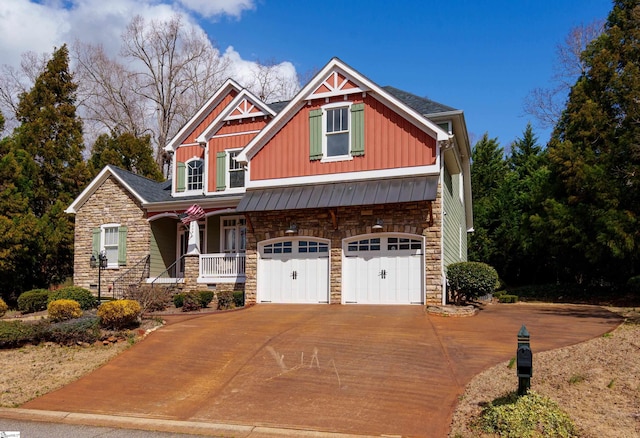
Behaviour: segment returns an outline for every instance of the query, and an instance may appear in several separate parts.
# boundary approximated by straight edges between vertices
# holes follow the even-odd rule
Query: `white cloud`
[[[219,15],[229,15],[237,17],[240,17],[243,11],[255,9],[255,5],[253,0],[178,0],[188,10],[195,12],[204,17],[209,18]]]

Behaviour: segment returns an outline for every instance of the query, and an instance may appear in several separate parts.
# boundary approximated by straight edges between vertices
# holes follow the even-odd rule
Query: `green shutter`
[[[186,186],[185,182],[186,178],[186,166],[184,162],[177,162],[176,188],[176,192],[181,192],[185,191]]]
[[[227,156],[226,152],[218,152],[216,155],[216,191],[222,191],[226,189],[226,156]]]
[[[360,103],[351,105],[351,156],[363,156],[365,152],[364,151],[364,103]]]
[[[118,266],[126,266],[126,250],[127,232],[128,228],[125,226],[120,226],[118,232],[119,230],[118,251]]]
[[[97,257],[101,249],[100,247],[101,233],[101,229],[99,228],[94,228],[92,231],[92,254],[96,256]]]
[[[310,160],[320,160],[322,157],[322,111],[323,110],[319,109],[309,111],[309,120],[310,142]]]

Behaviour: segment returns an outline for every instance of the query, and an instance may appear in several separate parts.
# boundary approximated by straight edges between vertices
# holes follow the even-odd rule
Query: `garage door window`
[[[292,253],[292,241],[286,241],[284,242],[279,242],[267,245],[264,246],[263,253],[266,254],[281,254]]]
[[[298,248],[298,253],[328,253],[328,243],[323,243],[312,241],[299,241]]]
[[[388,243],[387,248],[389,251],[402,250],[418,250],[422,249],[422,244],[421,240],[416,239],[402,238],[389,237],[387,241]]]
[[[372,238],[370,239],[365,239],[357,241],[352,242],[348,244],[348,251],[380,251],[381,247],[380,242],[381,244],[381,238]]]

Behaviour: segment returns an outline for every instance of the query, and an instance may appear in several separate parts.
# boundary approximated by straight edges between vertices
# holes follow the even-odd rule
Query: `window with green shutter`
[[[118,266],[126,266],[126,250],[127,234],[128,228],[125,226],[120,226],[118,230]]]

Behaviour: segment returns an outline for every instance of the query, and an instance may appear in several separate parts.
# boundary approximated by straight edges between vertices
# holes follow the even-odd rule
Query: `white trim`
[[[260,130],[254,130],[250,131],[246,131],[235,133],[224,134],[216,135],[211,136],[210,139],[218,138],[222,138],[235,136],[251,134],[258,133],[262,131]]]
[[[106,229],[116,229],[116,242],[115,246],[116,254],[116,259],[114,263],[108,260],[107,269],[119,269],[119,263],[118,257],[120,249],[120,240],[119,236],[121,223],[109,223],[100,225],[100,251],[105,251],[106,256],[106,246],[105,242],[106,238]],[[114,244],[109,247],[113,248]]]
[[[245,216],[236,214],[237,215],[222,216],[220,217],[219,242],[219,252],[226,254],[246,254],[246,241],[247,221]],[[236,248],[235,252],[228,251],[230,252],[225,251],[225,241],[226,237],[225,233],[225,229],[232,229],[232,228],[236,230],[237,233],[235,242]],[[241,235],[240,231],[243,227],[245,230],[245,246],[244,251],[240,251]],[[233,227],[224,225],[224,220],[235,220],[236,222]],[[240,220],[244,221],[244,224],[238,223],[239,219]]]
[[[206,190],[206,163],[204,159],[196,156],[184,161],[185,167],[185,190],[179,193],[185,196],[191,196],[201,194]],[[202,186],[198,189],[189,189],[189,164],[198,161],[202,163],[202,171],[201,175],[202,181]]]
[[[361,180],[411,176],[425,176],[438,175],[438,164],[406,168],[397,168],[380,170],[356,172],[327,174],[310,176],[285,178],[271,179],[251,181],[251,179],[245,188],[260,188],[299,185]]]
[[[352,145],[351,142],[352,123],[351,116],[351,108],[354,102],[350,101],[346,101],[344,102],[336,102],[325,105],[321,107],[322,111],[322,158],[320,161],[323,163],[327,162],[346,161],[354,160],[351,154]],[[328,155],[328,137],[334,134],[329,134],[327,131],[327,119],[328,111],[339,109],[343,109],[343,108],[347,110],[347,130],[338,132],[341,134],[347,134],[348,146],[347,154],[331,156]]]

